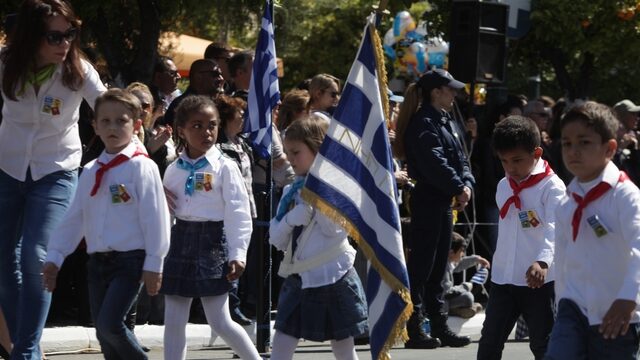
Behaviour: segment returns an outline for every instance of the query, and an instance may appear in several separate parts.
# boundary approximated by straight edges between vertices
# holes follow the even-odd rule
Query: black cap
[[[455,80],[451,74],[445,70],[441,69],[437,69],[426,72],[419,80],[418,84],[421,89],[429,91],[433,89],[438,88],[445,85],[455,89],[461,89],[465,86],[462,82]]]

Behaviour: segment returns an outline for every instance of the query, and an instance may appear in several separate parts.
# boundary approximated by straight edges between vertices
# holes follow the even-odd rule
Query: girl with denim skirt
[[[270,225],[270,243],[286,253],[278,274],[286,278],[279,295],[272,353],[272,358],[280,360],[292,358],[300,338],[321,342],[330,340],[335,359],[357,359],[354,343],[354,337],[365,333],[367,329],[367,315],[362,285],[353,267],[356,251],[349,243],[346,231],[300,198],[300,190],[326,133],[327,123],[313,115],[308,118],[294,122],[286,130],[284,144],[288,158],[297,176],[296,181],[284,189],[277,213]]]
[[[200,298],[209,324],[242,359],[261,359],[247,334],[241,326],[232,321],[228,306],[228,293],[231,282],[239,278],[244,270],[247,249],[252,229],[248,195],[237,165],[221,153],[215,145],[218,133],[219,115],[214,103],[205,96],[190,96],[185,98],[177,108],[175,115],[175,126],[177,130],[179,157],[165,171],[164,184],[170,206],[177,220],[171,231],[171,243],[164,267],[162,292],[165,296],[164,359],[169,360],[186,359],[186,326],[193,297]]]

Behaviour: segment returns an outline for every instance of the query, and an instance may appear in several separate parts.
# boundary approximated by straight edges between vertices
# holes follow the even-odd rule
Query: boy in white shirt
[[[142,279],[150,296],[156,295],[160,287],[163,262],[169,248],[169,213],[157,165],[149,158],[139,142],[133,139],[136,132],[141,130],[141,104],[135,96],[125,90],[113,89],[107,91],[96,100],[94,126],[96,133],[105,144],[105,149],[99,157],[86,165],[80,178],[77,193],[69,209],[57,229],[52,233],[43,270],[43,280],[45,288],[50,291],[55,290],[57,274],[66,256],[73,252],[84,236],[90,258],[88,264],[88,280],[91,312],[102,351],[106,359],[148,359],[131,331],[125,327],[124,319],[140,289]]]
[[[498,183],[496,199],[500,212],[497,244],[492,263],[492,283],[477,355],[477,359],[500,359],[505,342],[518,317],[522,314],[530,329],[530,348],[536,359],[542,359],[546,351],[548,340],[554,321],[554,307],[553,270],[555,209],[565,194],[565,186],[546,161],[541,158],[542,153],[540,132],[532,120],[522,116],[510,116],[496,125],[492,138],[492,145],[505,171],[505,177]]]
[[[607,106],[593,102],[588,102],[569,111],[561,121],[561,136],[563,160],[567,168],[575,177],[568,186],[568,195],[556,213],[558,224],[556,234],[556,266],[557,272],[556,291],[559,299],[557,319],[552,332],[546,359],[636,359],[639,347],[638,329],[640,318],[639,302],[640,288],[640,190],[611,161],[617,149],[616,136],[618,123],[613,113]]]

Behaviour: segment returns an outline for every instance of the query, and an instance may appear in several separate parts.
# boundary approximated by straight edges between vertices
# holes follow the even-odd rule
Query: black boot
[[[447,323],[447,314],[438,314],[435,316],[430,316],[431,322],[431,334],[441,340],[442,346],[457,347],[461,347],[469,345],[471,341],[470,337],[466,336],[460,336],[454,333],[449,327]]]
[[[1,344],[0,346],[0,357],[2,357],[4,359],[8,360],[10,359],[10,355],[7,349],[5,349]]]
[[[416,310],[411,316],[407,323],[407,328],[409,339],[405,344],[405,348],[412,349],[434,349],[441,346],[441,342],[436,338],[432,337],[424,331],[422,326],[424,321],[423,317],[420,315],[420,311]]]

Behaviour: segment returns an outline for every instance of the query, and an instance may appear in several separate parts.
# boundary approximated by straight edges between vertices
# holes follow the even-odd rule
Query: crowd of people
[[[166,360],[186,358],[186,325],[198,307],[217,334],[243,359],[261,359],[242,326],[251,324],[258,296],[255,287],[260,260],[255,247],[265,240],[258,229],[268,223],[269,242],[285,254],[275,262],[282,280],[276,282],[276,322],[271,357],[291,360],[299,340],[330,341],[336,359],[357,359],[355,343],[368,333],[363,273],[355,268],[357,249],[344,230],[302,199],[299,192],[322,142],[341,93],[341,80],[327,73],[316,74],[285,93],[274,116],[271,160],[259,155],[242,132],[254,53],[214,43],[190,66],[188,86],[183,92],[177,87],[180,74],[172,58],[158,55],[150,83],[133,82],[123,89],[107,87],[80,49],[80,20],[65,0],[24,0],[0,55],[0,83],[3,102],[0,138],[0,208],[9,210],[0,221],[0,355],[13,359],[42,359],[39,343],[52,301],[72,282],[80,300],[81,324],[94,326],[106,359],[147,359],[146,350],[133,335],[136,323],[164,324],[164,352]],[[456,334],[448,325],[449,314],[468,318],[487,307],[477,359],[499,359],[509,334],[518,320],[527,327],[531,350],[536,359],[573,359],[609,356],[631,360],[638,354],[640,263],[640,155],[638,151],[637,124],[640,107],[625,99],[611,107],[593,102],[574,103],[543,97],[510,96],[481,122],[456,107],[464,85],[443,69],[428,70],[399,97],[391,93],[392,116],[389,129],[401,210],[411,220],[403,233],[413,312],[407,323],[407,349],[467,346],[472,339]],[[488,223],[477,232],[454,233],[456,221]],[[480,241],[488,257],[465,254],[469,238]],[[456,285],[454,273],[473,268],[478,276]],[[276,199],[271,220],[268,199],[271,179]],[[488,297],[483,285],[491,268]]]

